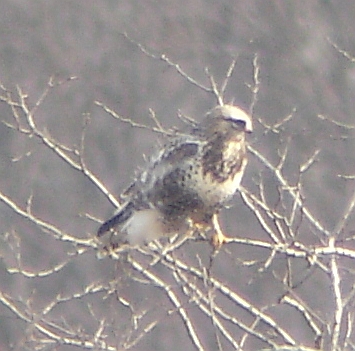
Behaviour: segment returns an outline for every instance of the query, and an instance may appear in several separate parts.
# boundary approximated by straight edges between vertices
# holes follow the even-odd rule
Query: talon
[[[219,250],[223,244],[230,242],[233,239],[223,234],[224,233],[220,227],[217,214],[212,217],[212,221],[214,232],[215,232],[212,237],[212,245],[214,246],[215,250]]]
[[[230,237],[226,236],[222,233],[217,233],[213,235],[212,240],[212,244],[216,250],[220,249],[220,247],[224,244],[230,242],[232,239]]]

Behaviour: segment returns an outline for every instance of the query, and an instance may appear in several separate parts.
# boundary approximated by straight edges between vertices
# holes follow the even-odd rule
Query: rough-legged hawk
[[[226,239],[219,226],[217,217],[220,210],[226,202],[238,190],[247,162],[245,134],[252,132],[252,121],[249,115],[237,106],[224,105],[216,107],[208,113],[202,122],[192,127],[188,133],[180,133],[170,139],[165,145],[150,161],[146,168],[122,196],[125,201],[122,206],[111,219],[102,224],[98,231],[98,237],[108,236],[111,248],[115,249],[126,246],[133,246],[148,242],[163,236],[186,231],[193,226],[200,228],[210,228],[214,229],[213,242],[215,246],[221,245]]]

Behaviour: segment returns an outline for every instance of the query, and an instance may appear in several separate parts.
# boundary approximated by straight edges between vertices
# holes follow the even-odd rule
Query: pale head
[[[225,105],[221,106],[217,106],[209,113],[213,117],[222,118],[227,121],[233,122],[237,128],[244,132],[251,133],[253,129],[252,124],[252,119],[245,111],[238,107],[233,105]]]

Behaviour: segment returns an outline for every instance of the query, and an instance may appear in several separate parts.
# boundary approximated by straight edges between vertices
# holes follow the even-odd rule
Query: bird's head
[[[240,108],[236,106],[230,105],[225,105],[221,106],[216,106],[213,110],[208,113],[213,118],[218,118],[230,123],[232,128],[242,132],[251,133],[253,129],[252,124],[252,120],[250,116],[246,112]]]

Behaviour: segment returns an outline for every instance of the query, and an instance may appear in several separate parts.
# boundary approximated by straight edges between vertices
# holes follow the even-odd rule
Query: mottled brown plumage
[[[250,117],[238,107],[230,105],[218,106],[208,113],[203,121],[187,133],[173,138],[154,156],[145,169],[123,195],[125,202],[115,215],[101,226],[98,231],[98,237],[104,236],[107,232],[111,233],[110,242],[113,246],[118,247],[125,245],[138,245],[153,240],[162,236],[185,231],[192,225],[207,227],[214,227],[216,233],[214,237],[214,245],[221,245],[225,238],[219,227],[217,214],[226,202],[238,189],[247,163],[245,139],[245,132],[252,132],[252,122]]]

